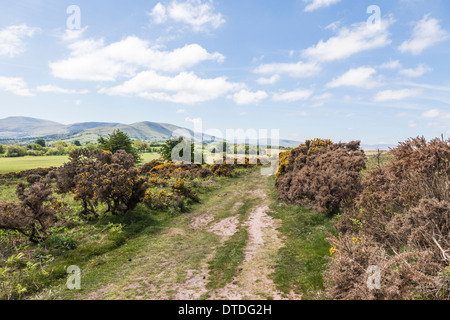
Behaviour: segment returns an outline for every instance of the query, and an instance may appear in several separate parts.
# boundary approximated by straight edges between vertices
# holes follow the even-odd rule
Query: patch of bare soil
[[[177,292],[173,297],[174,300],[199,300],[203,295],[207,293],[206,285],[208,281],[207,279],[208,273],[208,269],[204,267],[200,272],[196,270],[187,270],[187,279],[184,284],[180,284],[173,288]]]
[[[292,293],[287,296],[277,290],[270,276],[273,271],[274,265],[267,264],[273,261],[276,254],[283,245],[279,232],[277,230],[281,222],[272,218],[267,213],[270,209],[264,205],[255,209],[250,215],[245,224],[247,227],[249,237],[247,245],[245,249],[245,256],[244,261],[239,270],[239,273],[234,280],[223,288],[216,290],[210,294],[210,300],[265,300],[269,299],[280,300],[285,299],[296,300],[302,297]],[[251,192],[259,197],[265,194],[262,190]]]
[[[196,230],[201,229],[207,226],[214,220],[214,216],[209,213],[210,212],[206,212],[204,213],[199,215],[195,217],[194,218],[192,223],[190,224],[192,228]]]
[[[237,230],[239,223],[239,217],[237,216],[232,216],[234,217],[229,217],[222,220],[216,223],[209,228],[208,231],[211,232],[215,233],[217,235],[224,237],[230,237],[234,235],[237,231]]]

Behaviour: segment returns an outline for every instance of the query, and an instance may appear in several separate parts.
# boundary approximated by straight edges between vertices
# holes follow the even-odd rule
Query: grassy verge
[[[299,206],[295,206],[287,205],[277,200],[277,195],[274,182],[274,177],[268,180],[272,191],[270,195],[272,202],[271,208],[273,211],[272,215],[283,222],[279,230],[285,238],[284,242],[285,246],[279,250],[277,257],[275,270],[273,275],[273,279],[278,289],[285,293],[289,293],[293,289],[295,293],[302,294],[302,299],[317,299],[324,287],[322,275],[326,268],[327,261],[326,256],[330,256],[329,250],[330,246],[325,240],[327,231],[333,233],[334,218],[328,216]]]

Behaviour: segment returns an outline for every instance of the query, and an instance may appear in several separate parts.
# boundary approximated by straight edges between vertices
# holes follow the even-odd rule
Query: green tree
[[[26,155],[27,151],[25,147],[21,146],[8,146],[6,153],[6,157],[22,157]]]
[[[140,140],[135,140],[133,143],[133,145],[137,151],[142,153],[146,152],[149,148],[149,145],[146,143]]]
[[[43,139],[37,139],[35,142],[35,144],[37,144],[44,148],[46,147],[46,141]]]
[[[63,141],[59,140],[54,144],[54,148],[56,149],[58,154],[62,155],[66,153],[67,144]]]
[[[108,135],[108,138],[100,137],[98,140],[99,149],[112,152],[113,154],[120,150],[122,150],[129,154],[133,156],[135,163],[138,163],[142,161],[140,156],[135,148],[131,139],[127,134],[118,129],[114,130],[113,134]]]
[[[172,153],[175,147],[176,147],[184,143],[190,144],[191,146],[191,162],[194,163],[195,157],[195,150],[194,143],[191,142],[182,137],[177,137],[166,141],[162,146],[161,149],[161,155],[164,160],[168,161],[172,161]],[[179,157],[183,157],[183,151],[180,151]]]
[[[97,149],[97,147],[94,143],[90,142],[86,144],[85,147],[87,149],[92,152],[93,151]]]
[[[3,154],[5,151],[5,149],[3,145],[1,143],[0,146],[0,154]]]
[[[73,143],[75,146],[80,147],[82,146],[80,141],[79,140],[75,140]]]

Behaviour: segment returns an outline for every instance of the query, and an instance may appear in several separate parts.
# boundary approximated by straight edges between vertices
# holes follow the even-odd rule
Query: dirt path
[[[299,299],[299,296],[291,295],[287,297],[281,292],[277,291],[275,285],[271,279],[271,275],[275,265],[274,258],[278,251],[283,245],[281,237],[277,230],[281,222],[272,218],[267,214],[270,210],[268,206],[264,204],[267,200],[267,196],[263,189],[257,189],[251,192],[251,193],[260,199],[262,204],[253,210],[244,225],[247,229],[248,235],[248,241],[245,250],[245,257],[243,262],[239,269],[239,273],[232,282],[228,284],[223,288],[213,291],[210,296],[210,300],[264,300],[271,299],[276,300],[287,299]]]
[[[255,172],[238,180],[224,190],[220,190],[218,194],[199,206],[197,213],[184,215],[179,218],[164,232],[144,246],[141,254],[133,259],[133,263],[120,269],[120,278],[112,283],[104,284],[99,288],[87,292],[85,297],[81,296],[78,298],[97,299],[145,299],[154,300],[163,299],[186,300],[210,299],[215,300],[238,300],[299,299],[299,296],[291,295],[287,296],[277,291],[271,277],[274,270],[276,254],[283,245],[283,241],[278,231],[281,221],[273,218],[268,214],[271,200],[267,197],[268,189],[267,176]],[[244,250],[244,258],[231,282],[220,288],[210,290],[208,286],[211,277],[209,263],[222,245],[242,228],[248,232]],[[248,206],[245,216],[239,215],[243,206]]]

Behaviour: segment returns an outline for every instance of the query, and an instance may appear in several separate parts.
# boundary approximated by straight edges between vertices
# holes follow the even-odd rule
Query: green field
[[[0,174],[12,172],[17,172],[31,169],[42,168],[57,167],[61,166],[68,161],[68,156],[49,156],[35,157],[27,156],[29,157],[9,158],[0,158]],[[142,155],[143,161],[142,163],[146,163],[152,160],[160,158],[160,155],[156,153],[146,153]]]

